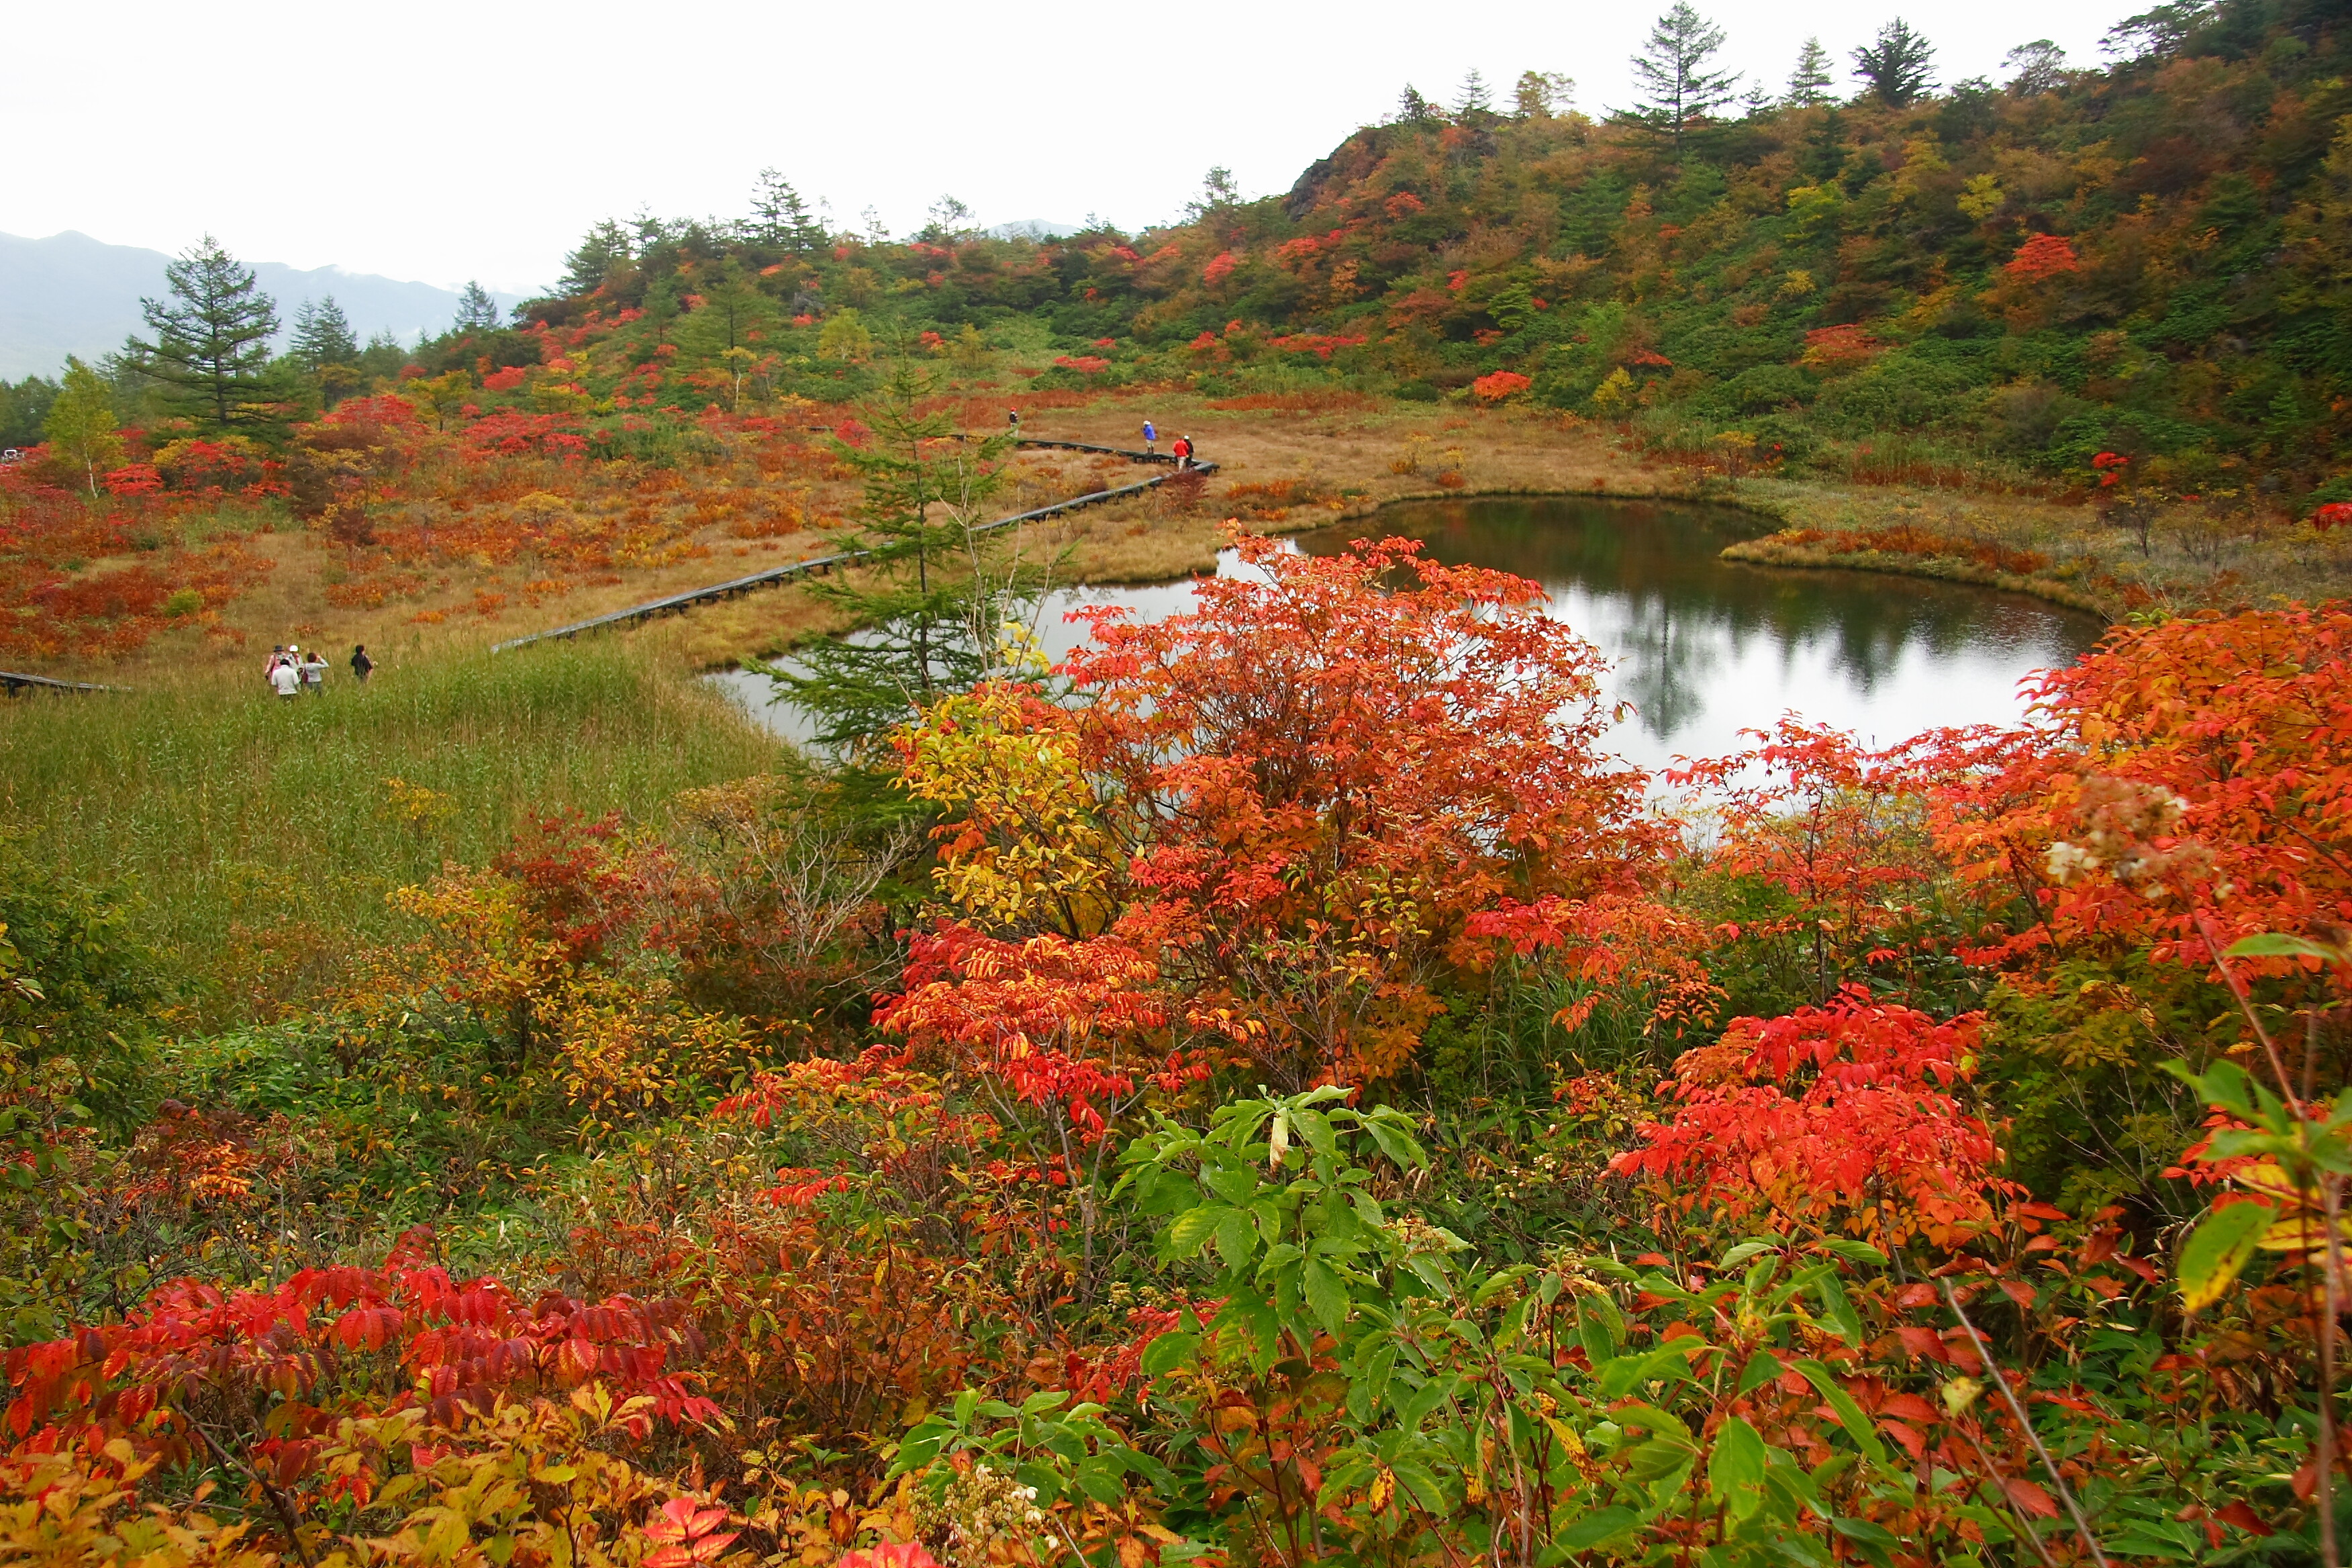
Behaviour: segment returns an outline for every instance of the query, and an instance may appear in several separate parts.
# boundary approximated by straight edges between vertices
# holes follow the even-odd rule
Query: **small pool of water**
[[[2095,617],[2030,597],[1963,584],[1864,573],[1757,566],[1720,559],[1724,545],[1760,531],[1757,519],[1730,510],[1677,503],[1573,498],[1486,499],[1405,504],[1295,541],[1308,553],[1337,553],[1353,538],[1401,535],[1421,541],[1435,561],[1502,569],[1542,583],[1556,614],[1612,661],[1607,696],[1633,703],[1634,715],[1612,733],[1613,750],[1644,768],[1740,749],[1739,730],[1766,727],[1788,711],[1885,745],[1937,725],[2013,721],[2024,713],[2017,683],[2035,670],[2070,662],[2096,641],[2103,628]],[[1085,630],[1063,618],[1078,605],[1117,605],[1147,620],[1187,609],[1193,592],[1184,582],[1139,587],[1067,588],[1047,601],[1037,630],[1055,658],[1068,652]],[[796,740],[808,734],[797,710],[770,704],[767,679],[734,672],[714,676],[774,730]],[[1236,570],[1229,552],[1219,572]]]

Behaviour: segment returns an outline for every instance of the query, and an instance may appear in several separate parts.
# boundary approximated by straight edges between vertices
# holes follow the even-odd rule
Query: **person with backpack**
[[[330,666],[322,653],[314,648],[302,661],[299,669],[304,689],[309,695],[323,696],[323,683]]]
[[[374,666],[363,645],[355,645],[349,662],[357,682],[362,686],[365,685]]]
[[[286,646],[276,644],[265,662],[264,672],[265,685],[274,687],[276,672],[286,658]]]
[[[1179,469],[1190,469],[1192,465],[1192,445],[1187,437],[1180,434],[1171,444],[1171,453],[1177,460]]]

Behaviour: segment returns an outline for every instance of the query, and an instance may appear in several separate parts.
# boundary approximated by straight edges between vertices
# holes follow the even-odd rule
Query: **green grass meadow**
[[[380,671],[364,689],[344,676],[322,696],[284,700],[250,683],[207,682],[116,695],[28,696],[0,703],[0,823],[22,860],[53,862],[85,881],[122,885],[133,897],[143,935],[189,972],[249,995],[299,994],[303,976],[235,973],[280,964],[331,971],[352,947],[395,929],[387,891],[427,878],[446,860],[480,863],[531,819],[565,809],[651,818],[677,791],[776,767],[784,748],[717,694],[642,644],[605,638],[551,645],[499,656],[457,653]],[[446,798],[410,815],[394,803],[394,778]]]

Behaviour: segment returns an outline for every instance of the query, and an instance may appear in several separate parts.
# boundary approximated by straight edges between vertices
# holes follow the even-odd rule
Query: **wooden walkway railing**
[[[872,552],[856,549],[804,560],[700,588],[692,589],[559,627],[503,641],[490,648],[493,654],[546,640],[570,638],[580,634],[671,614],[681,614],[697,605],[736,597],[765,588],[833,572],[866,558]],[[1131,484],[1096,491],[988,522],[972,531],[984,532],[1039,521],[1150,490],[1180,476],[1176,458],[1165,453],[1138,451],[1084,443],[1023,437],[1017,445],[1122,457],[1137,463],[1166,465],[1171,471]],[[1196,461],[1189,471],[1204,475],[1215,471],[1216,464]]]

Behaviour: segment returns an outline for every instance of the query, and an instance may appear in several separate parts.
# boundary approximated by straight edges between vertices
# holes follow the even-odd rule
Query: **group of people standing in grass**
[[[321,696],[330,662],[316,647],[305,653],[298,645],[276,645],[264,667],[265,681],[280,699],[290,700],[306,693]],[[357,681],[364,686],[374,666],[363,645],[355,645],[348,663]]]

